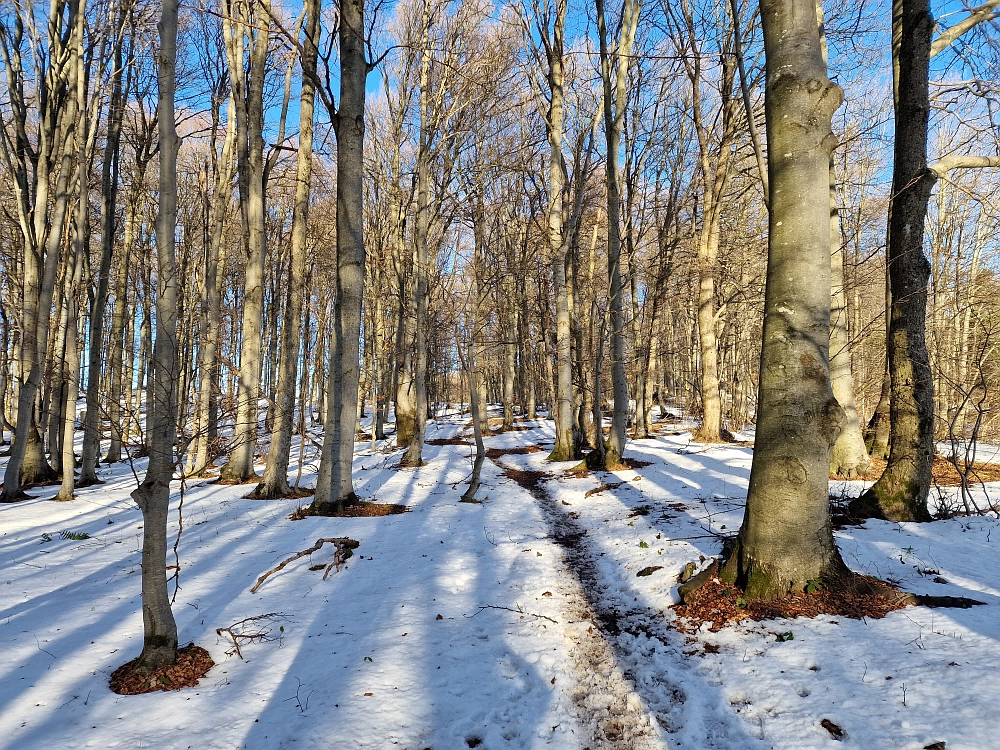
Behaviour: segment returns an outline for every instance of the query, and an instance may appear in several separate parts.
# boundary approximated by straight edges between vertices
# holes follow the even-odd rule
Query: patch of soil
[[[782,618],[811,617],[827,614],[859,619],[866,618],[879,619],[891,612],[911,605],[904,598],[897,600],[869,592],[871,587],[890,588],[885,582],[867,576],[855,575],[859,590],[834,590],[822,589],[812,593],[799,593],[777,601],[744,600],[740,589],[714,578],[689,595],[685,603],[674,606],[678,616],[678,630],[689,633],[696,632],[702,623],[710,623],[710,631],[715,632],[726,626],[747,620],[762,621]]]
[[[935,455],[932,465],[932,482],[938,486],[945,487],[961,487],[961,478],[953,463],[945,457]],[[995,464],[977,463],[969,472],[969,483],[976,484],[983,482],[1000,482],[1000,465]],[[873,458],[868,473],[854,479],[876,480],[881,476],[886,467],[887,461],[879,458]],[[831,475],[831,479],[843,481],[851,478],[838,475]]]
[[[526,455],[536,453],[543,452],[542,448],[536,445],[510,448],[486,448],[486,456],[491,459],[497,459],[507,455]]]
[[[542,484],[548,477],[547,473],[530,470],[522,470],[500,464],[504,475],[516,482],[518,485],[532,493],[538,493],[543,492],[542,488]]]
[[[263,483],[259,483],[255,489],[244,497],[244,499],[276,500],[279,499],[300,499],[314,495],[315,490],[312,488],[298,488],[290,487],[288,493],[264,493],[263,488]]]
[[[492,434],[501,434],[504,432],[525,432],[530,430],[531,428],[517,423],[517,418],[513,426],[506,430],[502,429],[503,422],[503,418],[493,418],[488,420],[488,423]],[[502,428],[500,429],[491,429],[493,428]]]
[[[652,465],[652,461],[645,461],[629,457],[622,458],[621,466],[627,469],[638,469]]]
[[[259,484],[261,480],[261,477],[256,475],[246,480],[240,481],[229,479],[223,479],[221,476],[213,481],[209,482],[209,484],[228,486],[246,485],[253,484]]]
[[[616,482],[614,483],[602,483],[596,487],[585,492],[585,498],[588,498],[594,495],[607,491],[616,489],[622,486],[623,482]]]
[[[113,672],[110,679],[110,687],[113,692],[122,695],[134,695],[152,692],[174,690],[198,685],[200,678],[204,677],[215,664],[207,650],[192,644],[179,649],[177,661],[174,665],[155,670],[151,673],[140,672],[135,669],[137,659],[124,664]]]
[[[562,472],[562,476],[565,478],[586,478],[590,476],[590,471],[584,463],[583,462]]]
[[[445,438],[438,438],[425,441],[425,444],[433,446],[458,445],[472,445],[468,440],[455,436],[457,437]]]
[[[713,445],[737,443],[735,436],[729,431],[723,428],[720,433],[721,441],[708,441],[703,439],[698,431],[699,430],[692,430],[692,437],[691,442],[701,444]]]
[[[322,516],[326,517],[351,518],[364,517],[378,517],[401,514],[410,511],[408,506],[400,504],[374,503],[363,501],[358,503],[345,506],[343,512]],[[321,516],[309,506],[301,506],[289,515],[289,520],[301,520],[308,517]]]

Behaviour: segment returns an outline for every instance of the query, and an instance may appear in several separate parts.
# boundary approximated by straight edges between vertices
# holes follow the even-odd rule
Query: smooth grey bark
[[[360,377],[360,335],[365,271],[363,163],[365,120],[365,85],[369,67],[365,52],[364,0],[340,0],[340,106],[335,118],[337,145],[337,294],[334,315],[334,344],[332,352],[328,419],[313,509],[322,515],[342,510],[345,505],[356,502],[352,476]]]
[[[842,92],[827,76],[814,0],[761,0],[766,60],[765,102],[771,198],[765,316],[761,356],[756,440],[745,516],[733,550],[723,569],[723,579],[743,587],[748,598],[778,598],[805,588],[809,582],[842,576],[846,570],[835,545],[829,515],[829,457],[844,415],[832,393],[829,374],[830,272],[829,160],[833,146],[832,115],[842,102]]]
[[[306,0],[304,7],[305,19],[304,23],[305,37],[301,53],[302,77],[299,112],[299,131],[294,202],[290,244],[291,270],[284,314],[280,361],[276,393],[273,431],[263,480],[254,494],[261,497],[279,497],[290,493],[287,477],[294,415],[296,378],[300,351],[300,326],[307,273],[308,250],[307,245],[308,214],[311,186],[316,65],[317,67],[320,0]]]
[[[75,463],[74,440],[77,414],[76,410],[79,392],[80,353],[78,343],[78,295],[81,289],[88,242],[89,201],[88,160],[85,136],[87,125],[83,118],[77,129],[78,153],[77,185],[79,194],[74,223],[74,230],[67,273],[65,312],[66,319],[63,370],[65,381],[65,403],[62,418],[61,461],[62,481],[59,493],[54,499],[58,501],[69,501],[74,498],[75,478]],[[77,94],[82,104],[85,96],[84,69],[81,53],[79,63],[79,77]]]
[[[82,46],[84,18],[80,15],[78,37],[81,43],[75,51],[76,75],[76,94],[81,115],[75,132],[77,163],[77,190],[78,194],[69,262],[66,275],[64,375],[66,396],[62,426],[62,484],[55,500],[68,501],[74,499],[75,477],[75,462],[74,441],[79,390],[80,355],[78,337],[78,295],[81,289],[89,242],[89,151],[87,141],[89,119],[86,114],[86,70]]]
[[[177,656],[178,635],[168,596],[165,562],[167,549],[166,536],[171,478],[175,470],[174,445],[176,432],[177,292],[175,237],[177,210],[177,155],[180,140],[176,135],[174,105],[178,0],[163,0],[159,25],[160,45],[157,58],[159,153],[159,207],[156,222],[157,284],[156,309],[156,332],[153,355],[156,364],[153,371],[153,410],[147,416],[150,439],[150,456],[146,475],[141,485],[131,493],[143,515],[142,578],[142,599],[144,634],[143,649],[135,665],[139,671],[150,671],[175,663]]]

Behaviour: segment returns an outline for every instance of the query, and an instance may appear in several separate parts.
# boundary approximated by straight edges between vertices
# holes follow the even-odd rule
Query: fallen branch
[[[251,589],[251,593],[255,593],[267,578],[283,569],[287,565],[292,562],[319,550],[326,543],[330,543],[336,546],[337,550],[332,561],[326,568],[323,578],[325,581],[330,571],[335,568],[338,573],[341,565],[354,554],[352,550],[360,546],[359,542],[346,537],[338,538],[321,538],[311,547],[295,554],[261,575]]]
[[[528,612],[519,605],[517,609],[496,605],[481,605],[477,611],[477,612],[472,615],[463,615],[469,618],[473,617],[487,609],[494,609],[507,611],[519,614],[523,616],[527,615],[546,620],[558,625],[557,621],[547,616]]]

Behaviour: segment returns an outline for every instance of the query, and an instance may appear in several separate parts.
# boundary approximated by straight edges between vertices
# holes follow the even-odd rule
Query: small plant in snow
[[[41,543],[45,543],[50,542],[52,541],[52,537],[47,533],[43,533],[41,536]]]
[[[67,530],[59,531],[59,535],[64,539],[80,541],[81,540],[85,540],[90,538],[89,534],[85,532],[76,532]]]
[[[644,549],[648,549],[649,547],[648,543],[644,542],[645,541],[640,541],[639,543],[639,547]]]

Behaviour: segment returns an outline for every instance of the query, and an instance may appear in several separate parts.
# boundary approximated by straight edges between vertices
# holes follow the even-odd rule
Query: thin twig
[[[558,625],[557,621],[547,616],[535,613],[526,612],[519,604],[517,609],[496,605],[480,605],[478,611],[472,615],[463,615],[468,618],[473,617],[487,609],[492,609],[508,611],[522,615],[527,615],[546,620]]]

